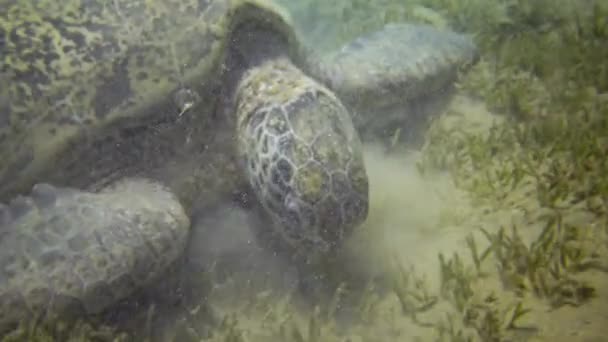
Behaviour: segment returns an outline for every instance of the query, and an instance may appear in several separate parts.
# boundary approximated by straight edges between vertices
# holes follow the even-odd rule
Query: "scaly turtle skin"
[[[361,36],[343,47],[325,57],[324,66],[325,83],[333,90],[354,114],[355,126],[364,141],[378,141],[386,143],[396,131],[400,131],[404,141],[414,144],[419,132],[424,132],[423,127],[431,115],[438,113],[451,98],[453,84],[460,72],[465,71],[478,60],[478,51],[471,38],[466,35],[437,29],[429,25],[400,23],[387,25],[380,31]]]
[[[360,141],[349,114],[351,96],[345,96],[347,108],[331,89],[341,87],[349,70],[321,61],[300,45],[288,15],[272,3],[262,0],[77,1],[16,1],[5,1],[0,20],[0,81],[0,201],[7,205],[0,205],[0,332],[28,318],[96,314],[154,282],[183,253],[190,233],[190,218],[194,204],[204,207],[249,187],[273,222],[262,236],[272,236],[292,254],[312,260],[335,250],[368,215],[368,185]],[[375,52],[376,56],[398,54],[385,39],[394,39],[395,33],[374,35],[367,43],[377,43],[384,52]],[[398,60],[390,69],[379,68],[374,74],[378,81],[384,74],[394,80],[409,76]],[[377,84],[362,82],[362,89],[344,87],[348,94],[373,92]],[[388,99],[400,96],[382,93]]]

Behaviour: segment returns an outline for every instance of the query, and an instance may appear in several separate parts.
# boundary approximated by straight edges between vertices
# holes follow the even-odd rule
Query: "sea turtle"
[[[276,240],[296,262],[313,260],[334,251],[368,215],[368,186],[360,139],[349,113],[378,100],[389,102],[440,74],[469,61],[475,49],[467,37],[422,27],[394,25],[356,41],[331,58],[322,59],[300,44],[288,13],[269,0],[112,0],[23,1],[4,1],[0,22],[0,203],[0,261],[0,332],[27,318],[52,313],[61,317],[74,312],[96,314],[155,281],[181,256],[189,239],[192,211],[249,188],[271,222],[260,235]],[[397,57],[418,48],[407,45],[412,36],[441,41],[437,50],[421,49],[424,53],[412,64]],[[413,72],[413,66],[431,56],[433,75]]]

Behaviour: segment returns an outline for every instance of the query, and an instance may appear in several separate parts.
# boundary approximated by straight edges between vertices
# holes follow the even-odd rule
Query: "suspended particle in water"
[[[176,105],[179,112],[178,117],[180,117],[189,110],[197,104],[200,100],[199,95],[194,91],[188,88],[182,87],[175,92],[174,97],[174,101]]]

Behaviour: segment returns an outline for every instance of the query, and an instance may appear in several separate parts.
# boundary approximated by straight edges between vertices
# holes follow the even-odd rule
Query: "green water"
[[[379,29],[389,22],[417,22],[472,35],[480,48],[481,60],[459,78],[456,96],[431,124],[422,147],[394,146],[387,155],[385,148],[366,146],[372,201],[369,219],[341,257],[325,267],[330,294],[317,300],[289,292],[293,278],[279,260],[247,250],[251,237],[241,231],[250,224],[250,212],[225,210],[207,220],[219,230],[218,239],[207,245],[222,244],[227,252],[213,270],[186,275],[194,288],[185,289],[195,301],[180,304],[161,302],[135,309],[130,308],[99,324],[95,319],[70,328],[29,326],[5,340],[10,341],[89,341],[122,339],[128,341],[514,341],[607,341],[608,329],[608,205],[608,3],[600,0],[370,0],[366,1],[276,0],[287,7],[305,44],[321,51],[332,51],[360,35]],[[259,262],[256,268],[237,259],[244,254]],[[0,90],[0,109],[5,96]]]

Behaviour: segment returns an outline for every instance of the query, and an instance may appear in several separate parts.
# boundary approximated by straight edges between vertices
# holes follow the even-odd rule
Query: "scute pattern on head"
[[[198,90],[206,85],[200,85],[201,78],[213,81],[221,55],[230,0],[206,1],[186,0],[151,1],[139,0],[86,1],[82,0],[52,1],[15,1],[7,2],[0,14],[0,38],[4,43],[0,48],[0,72],[8,87],[7,91],[10,102],[0,121],[0,192],[9,195],[25,191],[36,181],[36,176],[53,164],[69,143],[84,144],[85,134],[94,135],[117,126],[153,121],[152,116],[159,117],[171,115],[171,93],[180,86],[189,85]]]
[[[293,77],[293,73],[302,73],[289,63],[282,63],[281,59],[268,62],[245,75],[236,94],[238,129],[238,148],[246,170],[256,193],[275,221],[276,233],[293,248],[308,248],[309,255],[314,251],[325,253],[337,247],[367,216],[368,204],[368,182],[362,155],[361,144],[346,110],[341,103],[330,91],[306,76]],[[295,85],[291,80],[301,80]]]

